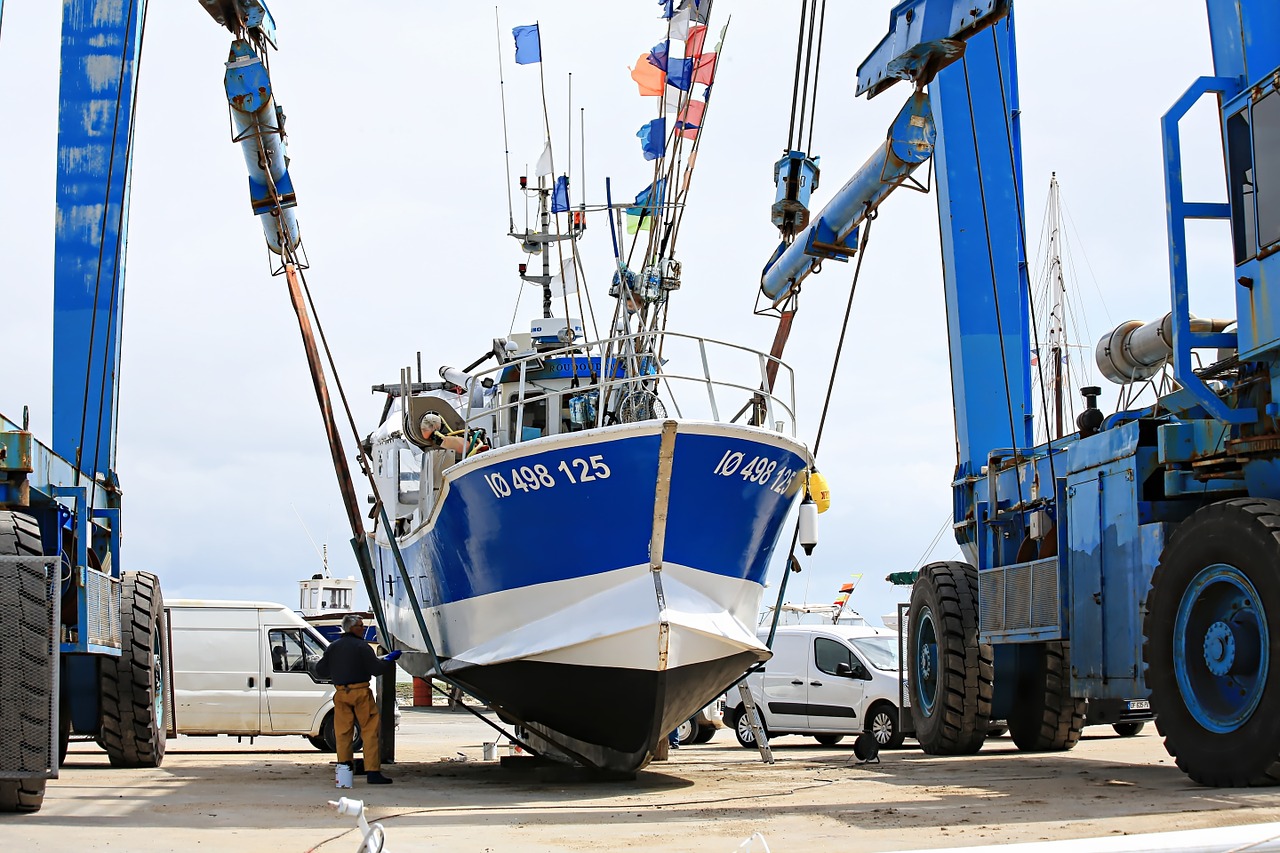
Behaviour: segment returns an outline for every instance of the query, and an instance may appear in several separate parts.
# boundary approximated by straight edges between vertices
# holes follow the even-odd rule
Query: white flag
[[[535,177],[539,177],[551,175],[552,171],[552,152],[551,143],[548,141],[542,154],[537,163],[535,173]]]
[[[562,274],[552,277],[552,290],[553,296],[564,297],[577,292],[577,281],[574,263],[571,258],[562,265]]]
[[[683,41],[687,39],[688,30],[690,22],[690,9],[686,6],[674,14],[670,20],[670,37],[676,39]]]

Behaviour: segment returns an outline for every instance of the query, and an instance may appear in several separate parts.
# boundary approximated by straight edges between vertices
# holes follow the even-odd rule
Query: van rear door
[[[274,734],[317,734],[322,712],[332,696],[332,684],[318,682],[311,674],[308,661],[323,654],[323,642],[306,627],[273,623],[270,613],[262,613],[265,619],[261,629],[264,651],[263,667],[269,731]]]
[[[255,736],[261,733],[263,684],[259,662],[261,657],[257,619],[252,610],[217,607],[171,607],[171,623],[175,717],[181,733],[216,733]]]

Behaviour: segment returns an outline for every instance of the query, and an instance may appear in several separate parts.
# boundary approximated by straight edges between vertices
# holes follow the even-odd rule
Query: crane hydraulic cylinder
[[[910,98],[890,126],[885,142],[844,186],[817,216],[817,221],[799,234],[790,245],[783,243],[763,272],[760,289],[775,305],[785,299],[822,260],[828,258],[846,259],[854,251],[844,243],[867,215],[876,208],[893,189],[905,181],[917,167],[931,156],[936,135],[927,93],[917,91]]]
[[[295,211],[296,197],[288,171],[283,112],[275,102],[268,71],[247,41],[237,39],[232,45],[224,80],[235,134],[233,140],[241,146],[249,174],[250,195],[254,213],[260,217],[269,249],[278,254],[282,252],[282,232],[290,250],[296,249],[301,239]]]

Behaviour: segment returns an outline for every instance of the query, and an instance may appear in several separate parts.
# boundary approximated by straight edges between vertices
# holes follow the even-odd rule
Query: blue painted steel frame
[[[1021,453],[1032,446],[1031,384],[1028,305],[1029,295],[1022,230],[1021,150],[1011,14],[968,41],[964,59],[943,69],[929,87],[939,142],[935,153],[958,454],[957,485],[980,475],[992,448],[1009,447]],[[1005,386],[995,395],[1008,405],[990,405],[993,380]],[[988,97],[971,98],[973,91]]]
[[[1165,177],[1172,313],[1174,377],[1191,399],[1218,421],[1236,424],[1257,422],[1257,410],[1252,408],[1232,409],[1196,375],[1192,352],[1195,347],[1214,347],[1235,348],[1237,341],[1236,334],[1206,334],[1191,332],[1187,269],[1187,248],[1185,224],[1187,219],[1231,219],[1231,209],[1228,203],[1186,202],[1183,197],[1179,121],[1202,96],[1214,92],[1228,100],[1238,92],[1239,82],[1231,78],[1200,77],[1161,119],[1165,164]]]
[[[119,359],[136,71],[146,0],[64,0],[56,198],[54,310],[53,450],[90,475],[106,474],[114,468]]]

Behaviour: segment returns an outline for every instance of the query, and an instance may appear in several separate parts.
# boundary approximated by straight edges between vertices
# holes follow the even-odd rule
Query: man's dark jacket
[[[322,658],[315,668],[318,677],[331,679],[335,685],[356,684],[368,682],[373,675],[380,675],[394,670],[395,666],[394,662],[379,659],[365,639],[348,632],[328,646]]]

